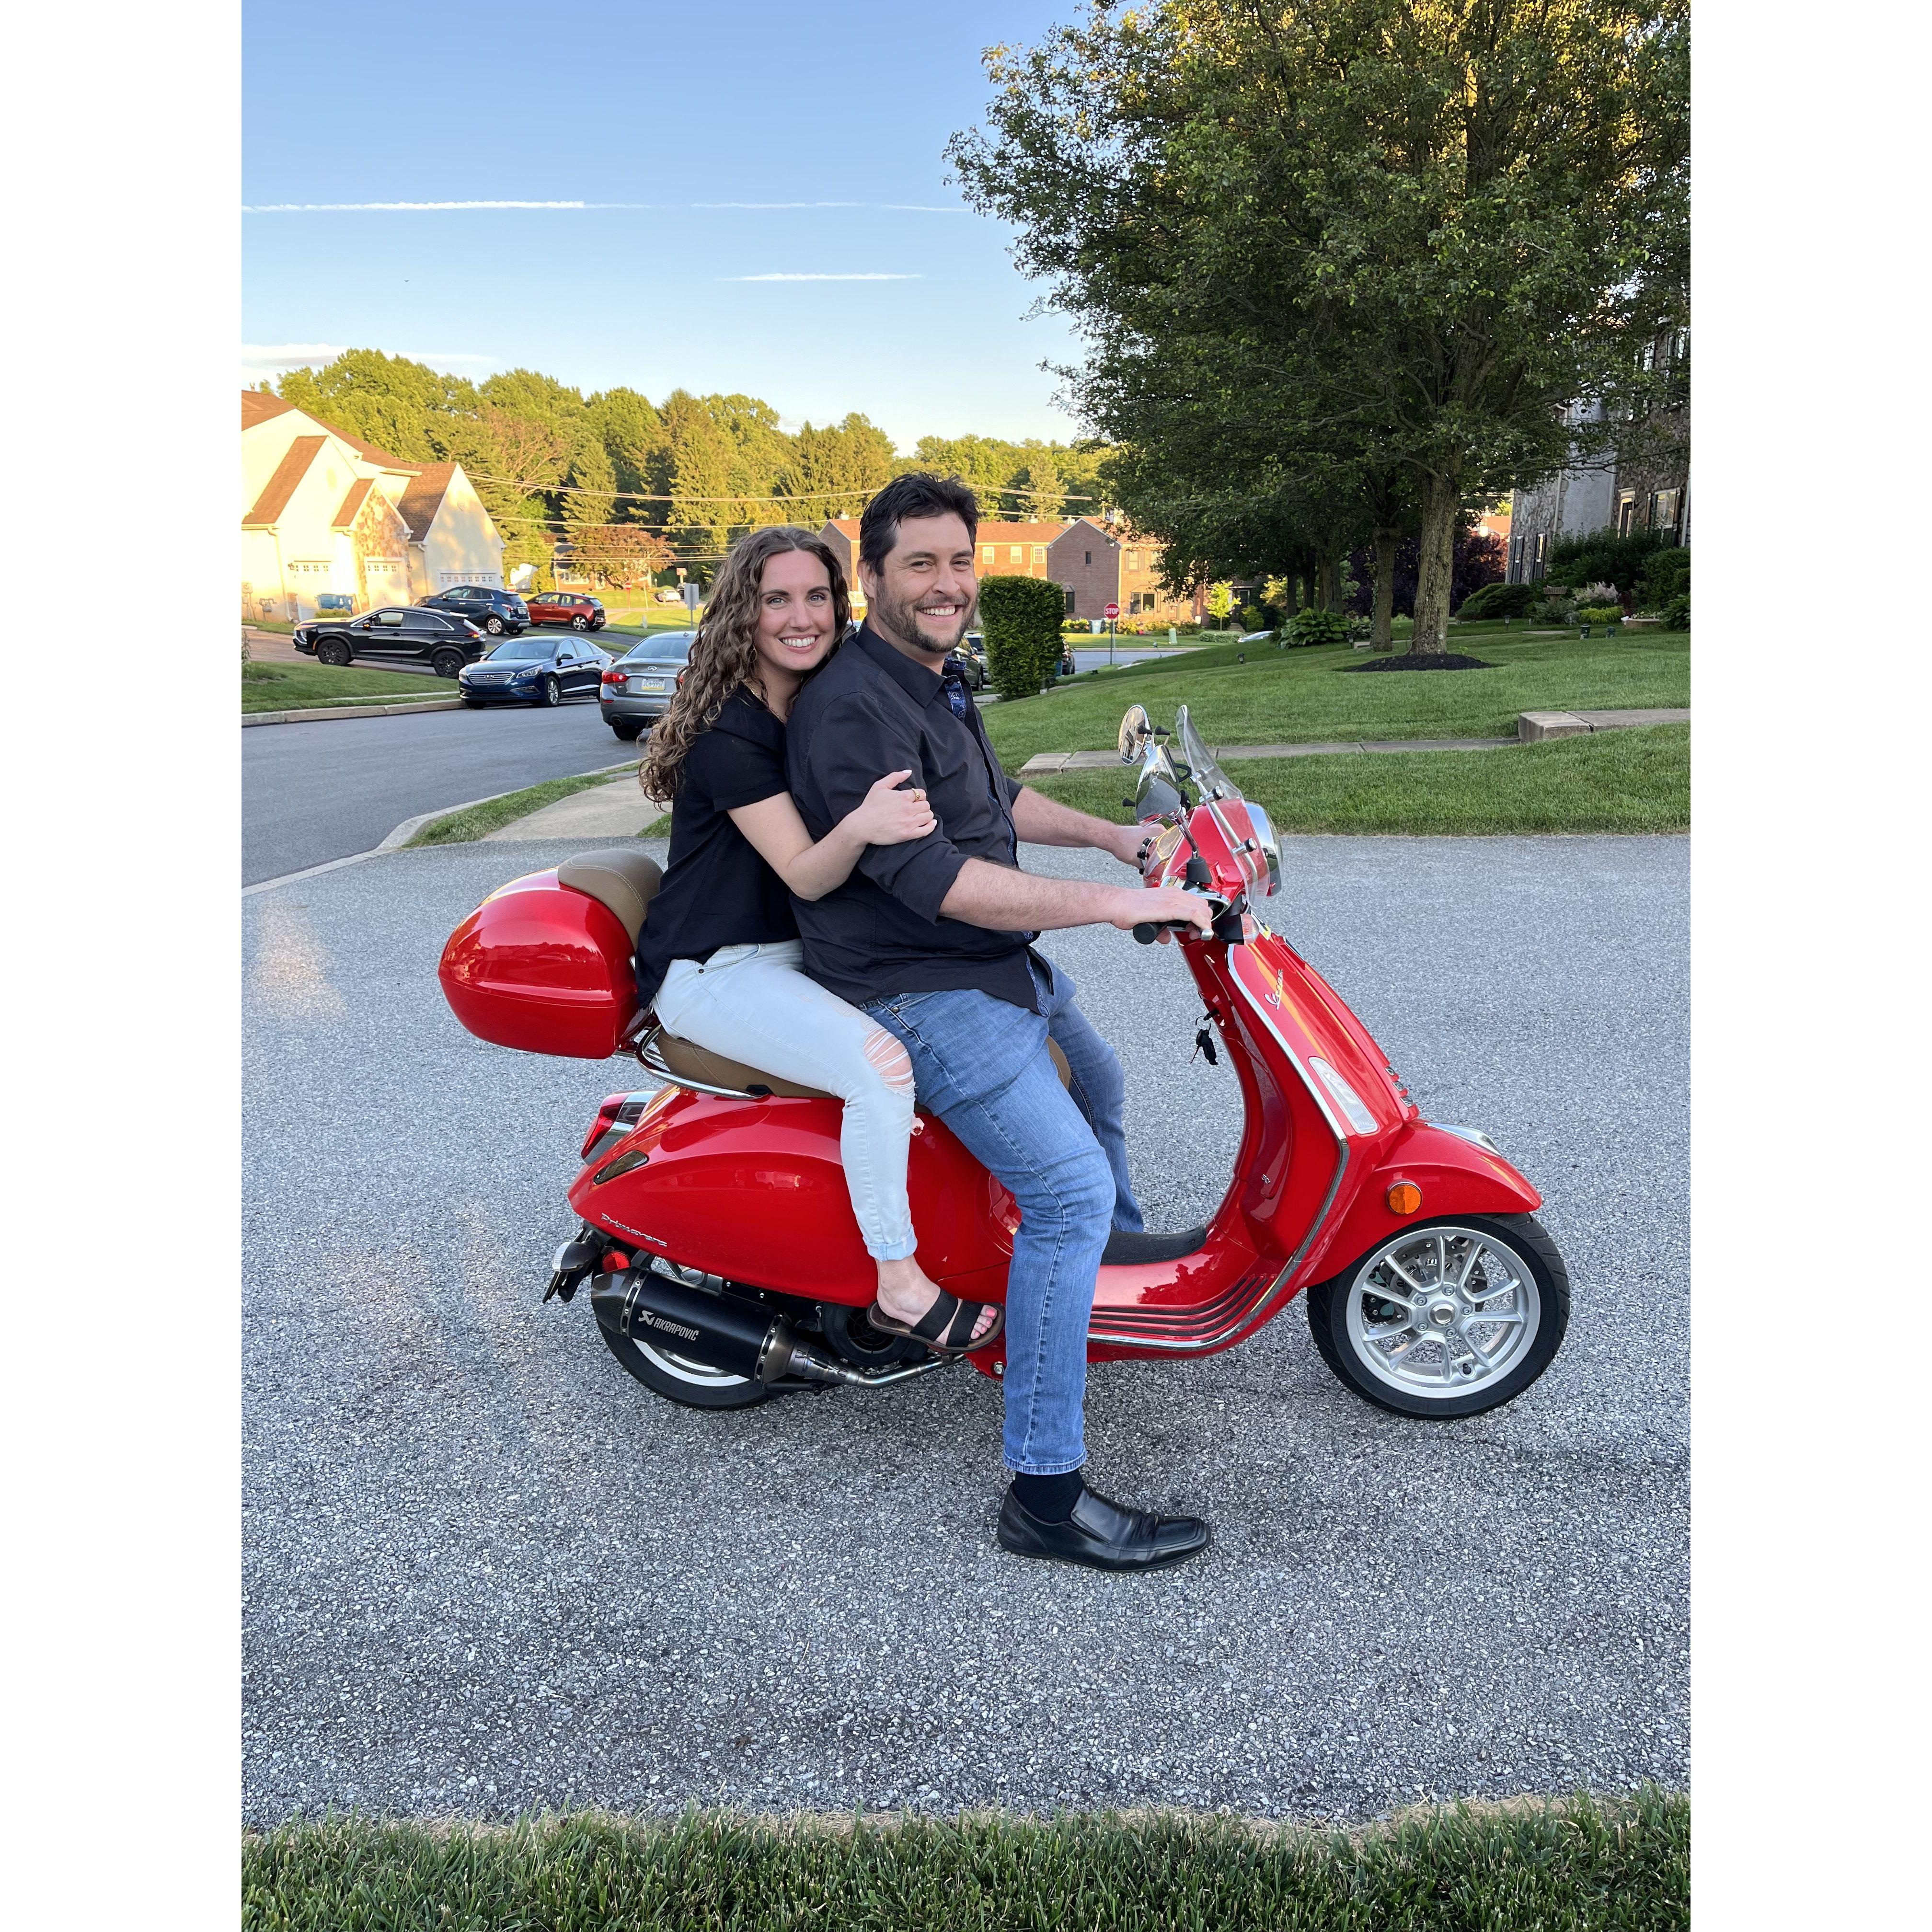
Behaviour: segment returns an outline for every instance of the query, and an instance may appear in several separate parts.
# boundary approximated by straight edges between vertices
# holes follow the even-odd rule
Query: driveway
[[[736,1417],[683,1412],[649,1397],[606,1354],[586,1303],[538,1304],[578,1144],[598,1099],[636,1072],[493,1049],[458,1029],[433,978],[440,940],[486,890],[566,850],[476,845],[393,855],[247,901],[244,1811],[254,1823],[354,1804],[387,1814],[500,1815],[547,1803],[647,1809],[1178,1804],[1352,1820],[1418,1798],[1688,1782],[1686,842],[1574,837],[1543,840],[1293,839],[1271,919],[1358,1009],[1432,1117],[1487,1127],[1540,1186],[1576,1286],[1565,1348],[1526,1396],[1486,1418],[1432,1427],[1367,1407],[1322,1365],[1298,1304],[1244,1347],[1196,1364],[1104,1365],[1091,1376],[1088,1436],[1098,1485],[1126,1501],[1208,1514],[1215,1547],[1173,1572],[1124,1579],[1022,1562],[998,1550],[999,1390],[964,1366],[886,1392],[798,1396]],[[1240,1122],[1231,1070],[1190,1059],[1198,1002],[1178,958],[1108,930],[1048,936],[1127,1066],[1136,1175],[1152,1227],[1184,1227],[1210,1210],[1230,1172]],[[1028,850],[1034,868],[1099,877],[1114,869],[1094,854]]]

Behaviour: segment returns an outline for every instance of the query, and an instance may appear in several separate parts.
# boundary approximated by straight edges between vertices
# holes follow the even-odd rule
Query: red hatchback
[[[608,620],[603,607],[598,598],[569,591],[533,592],[524,593],[532,625],[565,624],[579,632],[595,632],[604,627]]]

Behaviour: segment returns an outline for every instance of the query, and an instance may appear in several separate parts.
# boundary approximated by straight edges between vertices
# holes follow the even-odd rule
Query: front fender
[[[1468,1214],[1510,1215],[1534,1212],[1543,1203],[1539,1192],[1502,1155],[1447,1129],[1418,1121],[1400,1131],[1362,1181],[1349,1208],[1304,1273],[1304,1280],[1326,1279],[1409,1226]],[[1420,1191],[1421,1202],[1413,1214],[1398,1215],[1388,1205],[1388,1191],[1398,1182],[1410,1182]]]

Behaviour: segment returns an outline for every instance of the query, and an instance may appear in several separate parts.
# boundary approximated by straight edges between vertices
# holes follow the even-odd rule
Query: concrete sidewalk
[[[572,838],[623,840],[635,837],[663,813],[665,806],[647,800],[640,790],[634,771],[609,784],[591,788],[556,802],[485,835],[486,841],[518,842]]]

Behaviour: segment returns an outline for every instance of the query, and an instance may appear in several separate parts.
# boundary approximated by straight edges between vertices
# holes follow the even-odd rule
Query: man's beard
[[[904,642],[937,655],[949,652],[956,647],[970,624],[976,605],[976,595],[962,610],[956,634],[945,643],[935,644],[920,627],[917,596],[894,603],[881,596],[875,601],[868,616]]]

